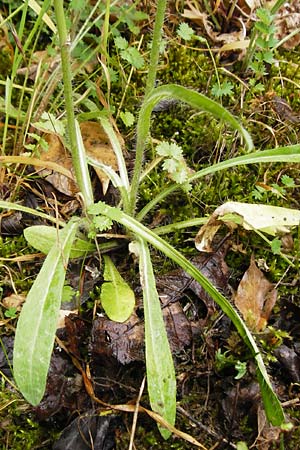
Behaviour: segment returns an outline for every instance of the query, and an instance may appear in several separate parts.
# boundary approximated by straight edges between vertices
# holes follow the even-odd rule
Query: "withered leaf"
[[[112,450],[115,446],[115,442],[114,435],[116,426],[115,421],[115,417],[111,415],[107,415],[102,417],[97,414],[93,411],[90,411],[84,415],[77,417],[63,430],[62,434],[58,440],[53,446],[53,450],[87,450],[92,448],[96,450]]]
[[[251,257],[251,262],[249,268],[245,273],[239,285],[236,293],[234,296],[234,303],[242,315],[247,325],[252,331],[257,332],[262,331],[266,326],[272,310],[276,302],[277,292],[272,283],[267,280],[259,268],[257,268],[254,257]]]
[[[280,435],[282,434],[282,430],[278,427],[271,425],[268,421],[264,410],[261,404],[258,407],[257,416],[258,430],[258,434],[257,438],[255,442],[257,450],[270,450],[274,448],[274,444],[276,441],[279,445]]]
[[[56,163],[68,170],[73,175],[73,179],[65,176],[57,172],[45,169],[38,172],[59,191],[69,196],[73,196],[78,192],[78,188],[75,182],[75,175],[71,156],[64,146],[59,136],[53,133],[45,133],[44,138],[48,144],[48,150],[41,152],[40,160],[45,161],[51,161]],[[108,138],[100,123],[87,121],[80,124],[83,142],[87,155],[91,157],[95,160],[109,166],[116,171],[118,170],[117,160]],[[110,181],[106,174],[99,169],[95,169],[102,186],[104,196],[107,191]],[[123,141],[120,135],[118,135],[121,145],[123,145]]]
[[[118,169],[117,159],[114,152],[112,148],[109,140],[100,123],[96,122],[91,122],[87,121],[80,124],[81,133],[84,145],[87,155],[100,162],[111,167],[113,170],[117,171]],[[102,185],[103,194],[105,195],[107,191],[109,183],[109,179],[105,173],[101,169],[95,168],[98,177]],[[119,134],[119,139],[122,146],[123,141]]]
[[[42,151],[40,157],[41,161],[51,161],[56,163],[62,166],[70,171],[74,178],[74,180],[60,173],[46,169],[39,171],[39,174],[43,177],[50,183],[60,192],[68,196],[74,196],[78,192],[78,188],[75,182],[75,175],[72,163],[72,159],[70,155],[64,146],[59,136],[53,133],[48,133],[43,136],[48,144],[48,151]]]
[[[12,294],[8,296],[3,298],[2,301],[3,306],[8,309],[11,308],[16,308],[17,312],[21,310],[21,307],[24,302],[26,297],[24,295],[20,294],[12,293]]]
[[[191,324],[187,318],[185,314],[179,301],[173,302],[168,302],[168,296],[160,296],[160,299],[163,305],[163,317],[167,333],[168,338],[172,353],[176,353],[181,351],[185,347],[190,345],[192,341],[192,333]]]
[[[93,354],[103,358],[112,357],[118,360],[122,364],[127,364],[133,361],[144,360],[144,329],[143,324],[134,312],[127,321],[122,323],[112,321],[105,317],[98,317],[93,323],[91,346],[91,350]]]
[[[275,36],[279,41],[291,35],[289,39],[282,43],[282,46],[286,49],[293,49],[299,44],[300,40],[299,32],[297,30],[300,25],[300,6],[298,1],[294,0],[289,2],[285,2],[283,6],[279,10],[276,16],[274,23],[276,32]]]

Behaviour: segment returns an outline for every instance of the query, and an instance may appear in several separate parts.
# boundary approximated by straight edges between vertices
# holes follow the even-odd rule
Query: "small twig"
[[[138,397],[136,402],[136,406],[134,411],[133,418],[131,433],[130,437],[130,441],[129,445],[128,450],[132,450],[133,448],[134,437],[136,429],[137,421],[139,410],[139,408],[141,397],[143,393],[145,385],[145,379],[146,381],[145,375],[144,377],[141,384]]]

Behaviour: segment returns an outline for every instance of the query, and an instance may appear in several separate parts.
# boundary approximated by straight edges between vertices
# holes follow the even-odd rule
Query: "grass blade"
[[[51,249],[32,287],[29,292],[18,321],[15,338],[13,361],[14,378],[21,392],[29,403],[36,405],[40,402],[44,394],[48,370],[56,332],[58,315],[64,283],[67,263],[78,225],[74,222],[70,222],[60,235],[60,239]]]
[[[129,190],[129,184],[128,175],[127,171],[126,164],[120,142],[112,126],[107,118],[103,116],[100,116],[99,119],[103,128],[109,139],[117,159],[120,176],[122,183],[126,190]]]

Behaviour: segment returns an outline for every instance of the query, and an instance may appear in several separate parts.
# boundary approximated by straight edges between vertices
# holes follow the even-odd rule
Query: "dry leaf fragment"
[[[280,437],[282,431],[280,427],[276,427],[268,423],[265,412],[261,404],[258,407],[257,415],[258,431],[258,435],[255,442],[257,450],[269,450],[274,447],[274,443],[279,443]]]
[[[195,239],[195,246],[199,251],[208,252],[213,252],[211,245],[214,237],[220,227],[224,222],[230,229],[234,229],[237,225],[241,225],[247,230],[258,230],[262,232],[267,233],[273,236],[278,235],[287,234],[291,228],[300,224],[300,210],[273,206],[271,205],[252,204],[237,202],[227,202],[216,209],[211,216],[208,221],[199,231]]]
[[[109,140],[100,123],[96,122],[87,121],[80,124],[81,133],[84,145],[87,155],[96,160],[106,165],[111,167],[114,171],[118,171],[117,159],[111,145]],[[107,191],[110,180],[107,176],[102,170],[95,168],[98,177],[102,185],[102,186],[104,196]],[[123,141],[119,134],[120,145],[123,145]]]
[[[46,133],[43,137],[48,144],[48,151],[42,151],[40,158],[43,161],[51,161],[56,163],[68,170],[72,173],[75,180],[75,175],[72,163],[72,159],[71,156],[65,148],[59,136],[54,133]],[[46,169],[44,169],[38,172],[42,176],[50,183],[60,192],[68,196],[74,196],[78,192],[78,188],[74,180],[71,179],[60,173]]]
[[[44,178],[50,183],[59,191],[68,196],[73,196],[78,192],[78,188],[75,182],[75,175],[72,163],[72,158],[64,146],[59,136],[54,133],[46,133],[43,137],[48,144],[48,150],[41,152],[40,160],[54,162],[68,170],[73,174],[73,180],[60,173],[45,169],[38,172]],[[107,136],[100,123],[94,122],[82,122],[80,126],[84,145],[87,155],[117,171],[118,169],[117,159]],[[108,187],[110,180],[101,169],[95,169],[98,177],[102,184],[103,194],[107,192]],[[123,141],[120,135],[118,135],[120,143],[123,147]]]
[[[261,271],[256,265],[254,257],[252,256],[249,268],[245,273],[239,285],[236,293],[234,296],[234,302],[239,311],[242,315],[247,325],[252,331],[257,332],[261,331],[265,328],[272,310],[276,302],[277,292],[272,283],[267,280]]]
[[[22,310],[21,309],[21,307],[24,302],[26,297],[25,296],[21,294],[16,294],[14,293],[2,299],[2,303],[4,307],[8,309],[13,308],[14,308],[18,311]]]
[[[278,12],[276,16],[275,22],[276,32],[276,39],[280,40],[284,39],[290,36],[289,40],[284,41],[282,45],[285,49],[292,49],[299,45],[300,41],[299,29],[300,25],[300,8],[299,1],[295,0],[288,1],[290,2],[285,2]]]

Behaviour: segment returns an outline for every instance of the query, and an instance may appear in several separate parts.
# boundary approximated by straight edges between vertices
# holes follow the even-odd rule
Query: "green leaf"
[[[300,144],[288,146],[278,148],[255,152],[240,156],[214,164],[203,169],[190,176],[188,180],[190,183],[206,176],[235,166],[259,163],[266,163],[283,162],[296,163],[300,162]],[[137,219],[141,221],[144,216],[156,205],[178,188],[176,185],[172,185],[164,190],[146,205],[137,215]]]
[[[247,370],[247,363],[245,362],[237,361],[235,365],[235,369],[236,369],[238,373],[237,374],[234,378],[237,380],[240,379],[246,374]]]
[[[78,11],[82,9],[86,6],[86,1],[84,0],[71,0],[70,4],[70,8],[74,10],[74,11]]]
[[[50,251],[34,283],[29,292],[18,321],[15,337],[13,360],[14,378],[22,394],[30,404],[36,405],[40,402],[44,394],[49,366],[55,337],[58,316],[64,284],[66,268],[78,225],[74,222],[70,222],[64,229],[59,238]]]
[[[247,446],[246,442],[240,441],[238,442],[237,442],[236,446],[236,450],[248,450],[248,446]]]
[[[187,41],[191,40],[195,32],[194,31],[187,23],[181,23],[177,31],[177,35],[183,39]]]
[[[286,174],[281,177],[281,182],[287,187],[292,188],[296,186],[295,183],[294,179]]]
[[[69,285],[64,285],[62,295],[61,303],[65,303],[70,302],[73,300],[77,293],[78,296],[78,291],[77,291],[74,289]]]
[[[264,35],[266,35],[270,34],[269,31],[269,25],[267,25],[262,22],[258,22],[256,23],[255,24],[255,29],[260,33]]]
[[[100,202],[97,205],[99,214],[103,214],[120,223],[138,236],[154,246],[179,265],[197,281],[221,308],[225,314],[229,317],[246,344],[250,349],[257,366],[257,377],[260,384],[261,391],[267,418],[274,426],[280,426],[285,420],[284,414],[279,400],[274,392],[265,367],[262,356],[252,335],[243,320],[230,303],[212,284],[200,271],[179,252],[159,236],[143,225],[117,208],[110,207],[104,203]]]
[[[179,159],[183,157],[182,156],[183,152],[181,147],[175,143],[171,143],[164,141],[157,145],[156,150],[156,151],[159,156],[170,157],[175,159]]]
[[[132,126],[134,123],[135,119],[134,115],[130,112],[129,111],[125,111],[120,113],[120,117],[124,124],[128,127]]]
[[[188,178],[188,174],[186,165],[183,162],[182,164],[178,164],[177,169],[174,173],[172,173],[171,177],[173,180],[174,181],[179,184],[183,184],[187,182]]]
[[[145,62],[143,57],[140,53],[138,49],[134,47],[129,47],[126,49],[121,51],[121,57],[128,62],[134,67],[137,69],[141,69],[144,66]]]
[[[112,320],[118,322],[124,322],[129,318],[133,311],[135,304],[135,299],[134,292],[122,277],[111,260],[109,256],[104,255],[103,257],[105,265],[104,274],[104,282],[101,288],[101,303],[108,317]]]
[[[273,253],[273,254],[277,255],[275,254],[280,254],[281,252],[281,240],[278,238],[276,238],[271,241],[271,249]]]
[[[19,211],[40,217],[54,223],[54,224],[58,225],[64,225],[64,222],[62,222],[58,220],[54,217],[46,214],[35,209],[24,206],[16,203],[10,202],[4,200],[0,200],[0,209],[14,210]]]
[[[259,8],[256,10],[256,14],[257,16],[264,24],[269,25],[271,24],[274,18],[274,16],[268,8]]]
[[[26,240],[31,246],[45,254],[48,254],[51,249],[63,233],[64,229],[58,231],[57,228],[41,225],[28,227],[24,231],[24,235]],[[73,243],[70,254],[70,258],[78,258],[83,257],[89,253],[93,253],[96,249],[95,245],[88,241],[78,238],[76,238]]]
[[[270,50],[264,50],[262,53],[263,57],[263,61],[267,63],[267,64],[271,64],[275,62],[273,55],[273,52]]]
[[[226,81],[218,85],[217,83],[213,85],[211,92],[212,92],[212,95],[218,98],[224,96],[233,94],[232,89],[233,91],[234,85],[230,82]]]
[[[143,138],[143,146],[144,142],[143,132],[146,122],[150,120],[152,111],[155,105],[161,101],[168,98],[176,99],[186,103],[195,108],[212,114],[216,118],[231,126],[234,130],[238,131],[243,138],[249,151],[253,148],[253,143],[249,134],[236,118],[226,109],[222,105],[200,93],[174,84],[160,86],[152,90],[144,101],[140,111],[138,122],[137,135],[138,140]]]
[[[176,382],[174,366],[162,314],[160,302],[156,288],[155,279],[149,251],[147,243],[139,238],[138,246],[140,273],[141,283],[143,290],[145,329],[145,340],[146,360],[147,382],[148,390],[151,406],[154,411],[158,413],[170,424],[174,426],[176,414]],[[166,428],[159,427],[160,432],[166,440],[171,434]]]
[[[8,318],[16,318],[17,316],[17,308],[15,307],[10,307],[5,311],[4,316]]]
[[[163,169],[167,171],[168,173],[172,174],[177,171],[178,167],[178,162],[175,160],[171,158],[167,158],[163,163]]]
[[[127,49],[128,45],[128,41],[124,38],[119,36],[114,39],[115,46],[120,50],[124,50]]]
[[[96,216],[94,217],[93,218],[93,224],[100,232],[109,230],[112,226],[112,222],[109,218],[102,216]],[[89,210],[91,214],[94,214],[90,211],[92,211],[93,205]]]
[[[40,121],[33,124],[35,128],[44,132],[48,131],[53,132],[62,136],[64,136],[65,132],[65,126],[62,121],[58,119],[51,113],[44,112],[41,116],[41,120]]]

